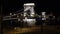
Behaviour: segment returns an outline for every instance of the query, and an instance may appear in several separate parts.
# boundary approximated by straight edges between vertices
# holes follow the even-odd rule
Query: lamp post
[[[12,29],[11,25],[12,27],[12,20],[9,22],[11,23],[10,26]],[[10,12],[10,20],[11,18],[12,12],[11,14]]]
[[[47,12],[42,12],[42,16],[41,14],[42,18],[41,16],[42,21],[41,28],[41,34],[43,34],[43,26],[46,19],[45,13]]]

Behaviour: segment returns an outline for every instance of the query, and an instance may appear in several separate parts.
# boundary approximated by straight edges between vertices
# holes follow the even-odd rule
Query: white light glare
[[[27,3],[25,4],[24,5],[24,6],[33,5],[34,6],[36,4],[32,3]]]

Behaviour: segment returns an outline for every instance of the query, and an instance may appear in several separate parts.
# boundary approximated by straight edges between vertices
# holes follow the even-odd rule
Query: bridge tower
[[[33,17],[35,13],[34,10],[34,8],[35,4],[33,3],[26,3],[22,6],[24,6],[24,18],[28,13],[27,12],[31,13],[28,15],[32,17]]]
[[[23,12],[25,20],[24,18],[23,21],[28,23],[26,24],[29,26],[30,26],[34,25],[36,20],[32,17],[34,17],[35,14],[34,9],[35,4],[33,3],[26,3],[22,6],[24,6],[24,14]],[[26,16],[30,15],[29,16],[29,17]],[[32,18],[30,18],[31,16]]]

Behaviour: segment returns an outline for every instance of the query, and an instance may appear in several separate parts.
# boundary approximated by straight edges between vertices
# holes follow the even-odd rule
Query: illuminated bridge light
[[[27,3],[23,5],[26,6],[32,6],[30,5],[34,6],[36,4],[32,3]]]

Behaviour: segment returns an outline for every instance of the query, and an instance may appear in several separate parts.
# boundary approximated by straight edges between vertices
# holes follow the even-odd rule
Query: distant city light
[[[14,15],[16,15],[15,13]]]
[[[42,12],[42,15],[45,15],[46,12]]]
[[[17,17],[19,17],[18,14]]]
[[[20,19],[17,20],[20,21]]]
[[[32,17],[34,17],[34,14],[29,15]]]
[[[26,18],[22,20],[25,22],[27,22],[28,25],[31,26],[35,24],[36,20],[34,19],[28,19]]]
[[[12,15],[12,13],[9,14]]]

